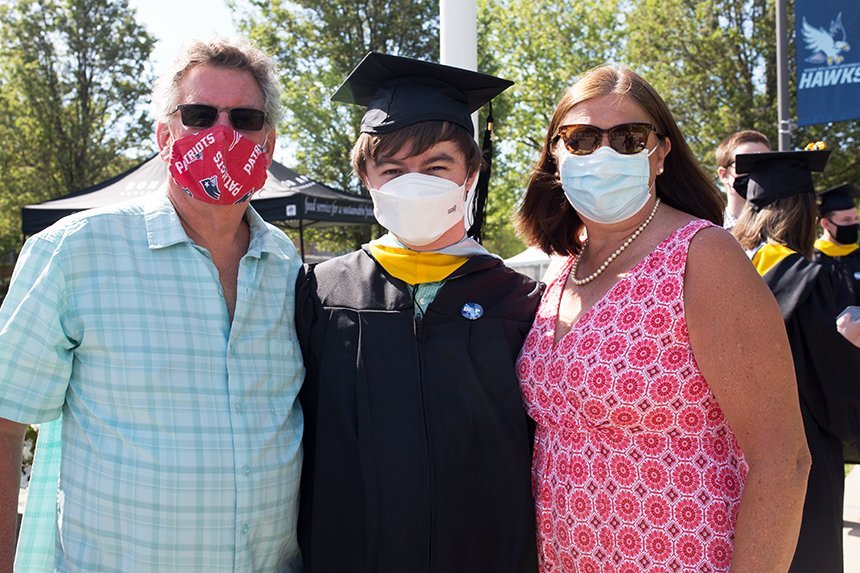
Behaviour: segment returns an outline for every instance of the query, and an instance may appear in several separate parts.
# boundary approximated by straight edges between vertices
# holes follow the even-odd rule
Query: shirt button
[[[247,535],[250,529],[248,524],[243,524],[240,530],[243,535]]]
[[[241,468],[241,473],[246,476],[250,474],[251,472],[251,468],[248,466],[246,465]]]
[[[241,402],[237,402],[234,407],[235,411],[238,412],[242,412],[244,409],[244,407],[242,403]]]
[[[229,354],[231,355],[235,355],[236,353],[235,345],[234,344],[230,344],[232,345],[229,345]]]

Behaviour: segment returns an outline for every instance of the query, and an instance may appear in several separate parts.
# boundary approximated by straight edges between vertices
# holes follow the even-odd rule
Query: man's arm
[[[16,526],[18,497],[20,485],[22,448],[26,425],[0,418],[0,573],[11,573],[13,569],[16,541]]]

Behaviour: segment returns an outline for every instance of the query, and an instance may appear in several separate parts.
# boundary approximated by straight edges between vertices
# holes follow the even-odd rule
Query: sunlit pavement
[[[843,512],[844,525],[843,532],[845,573],[860,573],[860,466],[855,466],[846,477],[845,488],[844,513]]]
[[[846,476],[845,489],[844,514],[843,513],[844,525],[843,532],[845,573],[860,573],[860,466],[855,466],[851,472]],[[23,489],[18,512],[23,512],[27,492]]]

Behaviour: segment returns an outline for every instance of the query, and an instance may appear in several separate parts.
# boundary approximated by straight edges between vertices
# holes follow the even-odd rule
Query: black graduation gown
[[[299,540],[307,573],[537,572],[533,500],[530,486],[531,430],[521,398],[514,363],[531,324],[540,296],[540,286],[489,256],[473,256],[447,279],[421,320],[415,320],[411,286],[387,273],[364,249],[306,269],[299,277],[297,295],[297,326],[307,371],[300,397],[305,416],[304,457],[299,524]],[[485,314],[477,320],[466,320],[460,311],[467,301],[480,304]]]
[[[843,443],[855,443],[860,433],[860,349],[852,345],[837,332],[835,324],[837,313],[834,298],[833,277],[827,269],[795,253],[782,260],[763,276],[778,301],[785,323],[792,352],[806,437],[812,458],[798,546],[790,569],[792,573],[842,573],[842,517],[844,486]]]
[[[860,248],[845,256],[832,257],[816,249],[814,253],[813,260],[830,269],[837,279],[837,288],[841,288],[846,291],[844,296],[837,295],[837,309],[841,311],[847,304],[860,305]]]

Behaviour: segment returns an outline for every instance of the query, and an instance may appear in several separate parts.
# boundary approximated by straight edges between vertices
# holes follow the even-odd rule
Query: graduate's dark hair
[[[464,157],[470,175],[480,170],[482,159],[481,152],[473,136],[461,126],[450,122],[433,120],[416,123],[386,134],[361,133],[351,151],[351,160],[354,173],[361,178],[366,174],[367,161],[374,161],[381,157],[395,156],[401,149],[409,147],[408,156],[419,155],[438,143],[444,141],[452,141]]]
[[[816,235],[816,226],[817,216],[815,195],[811,193],[802,193],[777,200],[757,210],[748,202],[731,231],[743,248],[749,250],[754,249],[764,242],[769,242],[784,245],[801,254],[808,259],[812,257]]]
[[[656,194],[664,203],[694,216],[721,225],[723,218],[723,203],[718,191],[693,155],[670,111],[658,93],[640,76],[626,67],[603,65],[586,72],[568,89],[555,109],[547,129],[538,162],[532,174],[516,220],[519,232],[529,244],[539,246],[544,252],[565,255],[577,254],[582,246],[580,235],[583,225],[582,220],[564,196],[553,151],[557,130],[573,107],[589,99],[614,94],[628,99],[642,109],[651,118],[659,133],[671,142],[671,152],[666,156],[663,173],[656,178]]]

